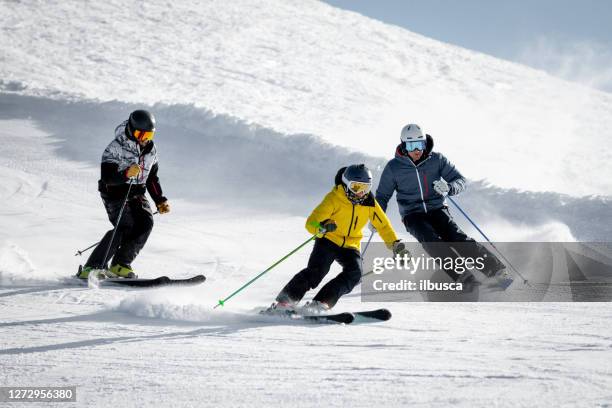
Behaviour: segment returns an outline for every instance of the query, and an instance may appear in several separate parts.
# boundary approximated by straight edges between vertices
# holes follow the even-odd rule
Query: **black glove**
[[[336,223],[332,220],[325,220],[319,227],[319,232],[322,233],[326,233],[336,231],[337,227]]]

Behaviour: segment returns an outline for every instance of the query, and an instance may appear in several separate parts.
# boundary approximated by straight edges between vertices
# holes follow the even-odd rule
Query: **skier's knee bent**
[[[331,309],[343,295],[350,293],[359,282],[362,274],[359,266],[351,269],[346,268],[337,276],[326,284],[317,294],[314,298],[314,300],[326,303]]]
[[[345,283],[346,293],[350,293],[354,288],[354,287],[358,285],[361,279],[362,272],[361,268],[357,268],[359,269],[355,269],[348,271],[346,271]]]

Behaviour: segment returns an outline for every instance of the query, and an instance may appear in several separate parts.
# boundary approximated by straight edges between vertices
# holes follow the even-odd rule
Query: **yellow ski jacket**
[[[361,241],[363,237],[362,230],[369,220],[390,249],[398,238],[385,213],[370,192],[362,204],[355,205],[350,202],[345,193],[344,188],[340,185],[336,185],[325,197],[321,203],[315,208],[306,221],[306,229],[312,234],[318,233],[318,224],[328,220],[334,220],[338,227],[335,231],[318,235],[331,241],[340,247],[351,248],[360,251]]]

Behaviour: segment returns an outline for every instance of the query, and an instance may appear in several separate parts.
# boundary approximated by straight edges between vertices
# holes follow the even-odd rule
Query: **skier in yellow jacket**
[[[272,308],[281,313],[294,311],[297,305],[308,290],[316,288],[328,272],[333,262],[337,261],[343,268],[341,273],[322,287],[312,301],[303,308],[307,311],[313,313],[323,312],[333,307],[341,296],[350,292],[359,283],[362,274],[360,245],[362,237],[362,229],[370,222],[375,226],[379,234],[394,254],[404,255],[407,251],[404,244],[398,239],[387,217],[371,193],[372,176],[370,171],[364,164],[342,167],[336,175],[334,188],[313,211],[306,221],[306,229],[312,234],[318,234],[307,267],[293,277],[278,295]]]

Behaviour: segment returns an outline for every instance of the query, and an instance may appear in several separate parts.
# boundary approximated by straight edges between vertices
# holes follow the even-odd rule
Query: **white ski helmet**
[[[420,141],[420,140],[425,141],[426,137],[420,127],[416,124],[409,124],[404,126],[401,132],[401,136],[400,138],[403,143],[407,142]]]
[[[416,150],[425,151],[427,144],[426,137],[419,126],[415,124],[407,124],[402,130],[400,139],[402,143],[402,150],[405,152],[411,152]]]

